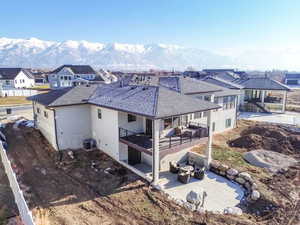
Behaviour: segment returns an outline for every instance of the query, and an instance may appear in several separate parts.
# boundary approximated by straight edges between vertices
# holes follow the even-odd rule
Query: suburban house
[[[61,88],[70,87],[85,84],[87,84],[93,81],[96,82],[101,82],[105,81],[103,79],[91,66],[87,65],[62,65],[50,73],[48,77],[50,85],[50,87],[54,89]]]
[[[219,72],[221,73],[215,72],[212,74],[208,75],[204,78],[202,80],[219,86],[228,88],[234,90],[239,90],[240,94],[240,97],[238,101],[238,104],[241,111],[254,112],[280,112],[284,113],[286,106],[287,92],[289,92],[290,88],[283,84],[266,76],[248,76],[244,72],[238,73],[233,71],[225,72]]]
[[[18,68],[0,68],[0,84],[2,89],[24,88],[30,88],[34,86],[35,85],[35,81],[33,76],[29,70],[28,69]]]
[[[160,171],[168,170],[170,161],[177,161],[192,148],[200,144],[207,146],[205,156],[202,157],[203,162],[207,167],[211,160],[212,131],[217,132],[234,127],[237,109],[237,91],[185,77],[178,76],[164,77],[128,76],[121,80],[110,84],[92,84],[53,90],[49,92],[30,97],[33,102],[33,106],[35,125],[56,150],[76,149],[81,148],[87,143],[103,151],[122,164],[143,176],[148,168],[152,171],[151,178],[154,183],[158,181]]]
[[[300,73],[286,73],[284,79],[284,83],[287,85],[292,86],[290,87],[297,86],[299,87],[300,85]]]

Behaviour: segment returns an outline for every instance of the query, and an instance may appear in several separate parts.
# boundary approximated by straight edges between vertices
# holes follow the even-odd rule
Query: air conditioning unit
[[[90,138],[91,139],[85,139],[83,142],[83,148],[86,150],[94,150],[97,146],[96,147],[96,142],[95,140]]]

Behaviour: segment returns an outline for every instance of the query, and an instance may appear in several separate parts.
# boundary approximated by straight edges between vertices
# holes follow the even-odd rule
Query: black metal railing
[[[190,131],[185,131],[182,133],[176,133],[176,131],[175,130],[175,134],[165,137],[160,138],[159,142],[160,148],[161,149],[167,149],[176,146],[181,145],[185,143],[192,142],[193,140],[200,139],[204,137],[208,137],[208,128],[204,128],[199,126],[199,128],[193,128],[194,132]],[[144,141],[146,137],[147,138],[152,142],[151,137],[147,136],[145,133],[132,131],[119,127],[119,138],[124,138],[129,137],[131,142],[137,142],[133,144],[139,144],[144,145],[139,142]],[[135,138],[139,136],[140,136],[138,139],[130,138],[132,136],[136,136]]]

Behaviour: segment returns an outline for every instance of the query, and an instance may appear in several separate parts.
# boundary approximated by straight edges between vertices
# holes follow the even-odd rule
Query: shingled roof
[[[119,82],[117,82],[112,84],[92,85],[88,87],[83,85],[77,87],[54,90],[47,93],[34,96],[28,98],[29,100],[36,101],[39,103],[49,107],[55,107],[78,104],[85,104],[87,103],[97,105],[102,107],[131,113],[153,118],[162,118],[177,115],[203,111],[219,108],[219,106],[213,103],[188,96],[184,95],[161,86],[131,85],[125,85]]]
[[[59,72],[63,69],[65,68],[69,68],[74,74],[96,74],[95,70],[90,66],[88,65],[63,65],[59,67],[51,72],[51,73],[55,74]]]
[[[244,89],[253,89],[272,90],[283,90],[290,91],[290,88],[289,88],[285,85],[277,81],[267,77],[255,77],[257,78],[239,79],[234,81],[234,83],[238,84],[244,87]]]
[[[61,89],[52,90],[48,93],[44,93],[32,96],[27,98],[28,100],[35,101],[39,103],[48,107],[55,107],[68,105],[81,104],[87,103],[87,101],[99,85],[92,85],[88,86],[82,85],[81,86],[71,87],[69,87]]]
[[[285,78],[288,79],[300,79],[300,73],[287,73],[286,75],[285,73]]]
[[[0,68],[0,80],[14,80],[17,75],[22,71],[28,78],[33,79],[34,79],[32,74],[27,69],[21,68]]]

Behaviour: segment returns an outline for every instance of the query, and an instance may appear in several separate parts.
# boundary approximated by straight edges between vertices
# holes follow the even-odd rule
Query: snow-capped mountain
[[[64,64],[89,64],[97,68],[114,69],[148,69],[153,68],[170,69],[174,68],[179,69],[184,69],[190,65],[197,68],[204,67],[212,67],[230,63],[230,58],[223,56],[217,55],[207,51],[182,47],[174,45],[150,44],[152,45],[128,44],[121,44],[117,43],[109,44],[95,43],[84,41],[67,41],[61,42],[49,41],[45,41],[34,38],[26,39],[18,39],[0,38],[0,66],[40,67],[49,68],[55,67]]]
[[[187,48],[175,45],[151,44],[147,45],[135,44],[122,44],[116,43],[108,44],[96,43],[84,41],[72,41],[72,40],[61,42],[40,40],[35,38],[25,39],[20,39],[0,38],[0,66],[11,66],[41,68],[53,68],[65,64],[89,64],[96,68],[111,69],[143,70],[152,68],[157,69],[185,69],[188,67],[192,67],[196,69],[209,68],[229,68],[252,69],[300,69],[300,65],[297,60],[300,56],[300,48],[273,50],[249,50],[241,51],[237,54],[233,54],[229,51],[220,51],[216,52],[192,48]]]

